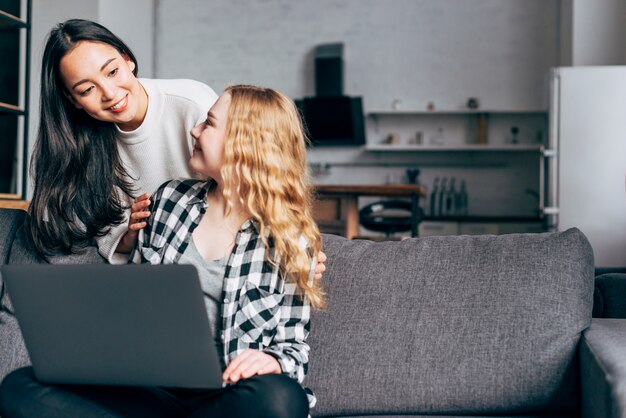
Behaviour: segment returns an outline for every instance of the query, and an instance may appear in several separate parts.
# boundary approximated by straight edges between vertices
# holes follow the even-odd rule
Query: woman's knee
[[[268,375],[256,376],[248,380],[255,394],[255,402],[257,406],[261,406],[267,417],[286,418],[307,417],[309,409],[308,406],[308,400],[305,391],[299,383],[285,375],[275,374]]]
[[[27,393],[33,385],[37,382],[33,372],[32,367],[25,367],[16,370],[7,375],[0,384],[0,413],[4,416],[14,416],[16,411],[20,410]]]

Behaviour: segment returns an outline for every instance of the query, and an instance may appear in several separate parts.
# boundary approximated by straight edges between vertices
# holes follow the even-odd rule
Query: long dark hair
[[[92,242],[94,237],[105,235],[110,227],[122,223],[126,207],[123,201],[124,194],[131,196],[133,189],[119,155],[116,141],[117,129],[113,123],[96,120],[83,111],[76,108],[65,95],[66,90],[60,72],[60,60],[81,41],[101,42],[112,46],[135,63],[134,75],[138,68],[136,59],[126,44],[104,27],[94,22],[78,19],[71,19],[53,28],[49,35],[43,54],[41,77],[40,116],[39,129],[30,167],[34,183],[34,191],[29,211],[31,216],[29,231],[36,249],[44,256],[62,253],[74,253]]]

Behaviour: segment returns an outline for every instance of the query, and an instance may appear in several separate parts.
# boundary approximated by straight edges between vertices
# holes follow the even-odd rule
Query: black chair
[[[412,226],[413,210],[411,202],[406,200],[384,200],[372,203],[360,209],[359,214],[360,225],[369,230],[384,233],[388,236],[394,233],[410,231]],[[417,222],[421,221],[423,214],[422,209],[418,207]]]

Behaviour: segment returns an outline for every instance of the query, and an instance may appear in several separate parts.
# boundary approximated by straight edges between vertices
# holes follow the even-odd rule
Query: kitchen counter
[[[424,186],[417,184],[366,184],[344,185],[334,185],[313,185],[315,192],[319,195],[346,195],[369,196],[401,196],[408,197],[414,195],[421,197],[427,196],[428,192]]]
[[[359,215],[358,198],[362,196],[407,197],[411,198],[413,212],[411,230],[412,236],[418,236],[418,224],[419,198],[428,195],[428,191],[424,186],[417,184],[354,184],[350,185],[344,184],[319,184],[313,186],[318,200],[317,204],[316,219],[323,230],[325,226],[334,229],[349,239],[359,236]]]

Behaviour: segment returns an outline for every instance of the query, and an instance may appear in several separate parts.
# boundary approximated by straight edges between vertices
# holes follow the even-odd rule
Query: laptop
[[[34,373],[38,380],[50,383],[176,387],[193,388],[222,388],[221,369],[214,338],[210,329],[203,294],[195,268],[190,265],[44,265],[2,265],[2,275],[31,360]]]

